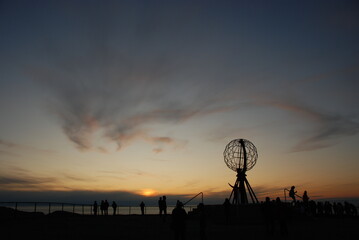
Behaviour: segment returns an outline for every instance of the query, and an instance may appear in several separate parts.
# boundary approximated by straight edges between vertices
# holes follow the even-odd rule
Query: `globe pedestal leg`
[[[237,174],[237,178],[235,183],[232,187],[232,191],[229,200],[232,200],[232,204],[235,205],[244,204],[248,204],[249,202],[248,203],[247,191],[248,191],[250,198],[251,196],[252,203],[258,203],[258,200],[246,177],[246,173],[241,172]]]

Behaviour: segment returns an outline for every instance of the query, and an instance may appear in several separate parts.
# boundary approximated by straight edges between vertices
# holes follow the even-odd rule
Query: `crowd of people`
[[[108,210],[110,206],[108,200],[101,200],[101,202],[99,206],[97,202],[95,200],[92,208],[94,216],[95,215],[108,215]],[[159,211],[159,215],[162,216],[163,214],[164,218],[163,218],[164,220],[167,214],[167,207],[166,196],[163,196],[159,198],[158,203]],[[113,201],[111,206],[113,210],[113,215],[116,215],[117,213],[117,207],[118,207],[115,201]],[[141,211],[141,215],[144,215],[145,213],[145,203],[142,201],[139,206],[140,206]],[[100,208],[100,212],[98,211]]]
[[[302,197],[298,196],[293,185],[290,191],[289,190],[289,195],[292,199],[292,201],[288,203],[281,201],[279,197],[274,200],[272,200],[267,196],[265,202],[262,202],[262,211],[265,224],[267,229],[267,233],[271,235],[274,231],[275,225],[279,225],[281,235],[287,235],[288,231],[287,222],[291,219],[297,217],[320,217],[324,216],[327,217],[331,216],[336,217],[349,216],[349,217],[358,215],[356,206],[353,204],[345,201],[344,204],[337,202],[330,203],[328,200],[324,202],[320,201],[309,200],[307,191],[304,192]],[[296,196],[302,199],[301,201],[296,199]]]
[[[265,201],[260,204],[261,209],[264,222],[268,234],[273,235],[275,229],[279,227],[280,234],[284,236],[288,235],[288,223],[291,219],[302,216],[307,217],[336,216],[357,216],[357,210],[356,206],[348,202],[335,202],[331,203],[328,201],[323,202],[311,200],[310,199],[306,190],[301,197],[297,193],[294,186],[292,186],[288,195],[293,199],[289,202],[285,201],[284,202],[278,197],[275,199],[270,199],[270,197],[266,197]],[[171,222],[170,226],[174,233],[176,239],[184,239],[185,237],[187,215],[183,203],[177,200],[176,206],[171,213]],[[200,222],[200,239],[206,239],[205,232],[206,222],[206,218],[204,214],[204,204],[199,204],[197,210]],[[107,200],[102,200],[100,206],[95,200],[93,207],[93,211],[94,215],[108,215],[108,209],[110,205]],[[158,201],[158,215],[162,217],[164,221],[167,214],[167,207],[166,196],[161,196]],[[228,197],[223,204],[226,217],[225,220],[227,224],[231,221],[229,217],[232,208]],[[142,201],[140,205],[142,215],[145,215],[145,203]],[[117,204],[113,201],[112,205],[114,215],[116,214]],[[100,209],[100,213],[98,213],[98,208]]]
[[[358,213],[356,208],[355,205],[346,201],[343,203],[339,202],[335,202],[331,203],[332,202],[326,201],[322,202],[322,201],[317,202],[313,200],[311,200],[307,202],[301,201],[296,201],[294,204],[294,210],[298,213],[302,215],[309,216],[336,216],[340,217],[345,215],[346,216],[357,216]]]
[[[98,208],[100,208],[101,215],[108,215],[109,203],[107,200],[101,200],[101,202],[99,206],[97,202],[98,201],[94,201],[93,208],[93,214],[95,215],[99,215]],[[116,215],[117,211],[117,205],[115,201],[113,201],[111,206],[112,206],[113,211],[113,215]]]
[[[357,216],[357,209],[355,205],[346,201],[342,204],[341,202],[335,202],[331,203],[328,201],[319,201],[317,202],[313,200],[309,200],[307,191],[304,191],[303,196],[301,197],[297,195],[295,190],[295,186],[292,186],[289,192],[289,195],[292,199],[291,205],[293,206],[295,211],[300,214],[308,216],[344,216],[342,215],[351,216]],[[303,200],[301,201],[296,200],[296,196],[300,197]]]

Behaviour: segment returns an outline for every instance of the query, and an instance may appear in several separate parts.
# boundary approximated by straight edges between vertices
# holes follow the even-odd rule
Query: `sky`
[[[258,154],[257,164],[246,175],[260,201],[267,196],[283,198],[283,189],[295,185],[300,196],[307,189],[310,199],[359,199],[359,94],[359,5],[357,1],[151,1],[32,1],[4,1],[0,2],[0,200],[5,201],[48,201],[53,200],[85,202],[107,198],[118,201],[153,199],[166,194],[169,201],[188,198],[200,192],[204,193],[205,202],[221,203],[230,193],[237,175],[224,163],[223,150],[232,139],[247,139],[256,146]]]

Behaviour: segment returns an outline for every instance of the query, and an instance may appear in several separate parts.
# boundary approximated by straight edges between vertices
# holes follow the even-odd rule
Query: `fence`
[[[93,205],[89,204],[60,203],[58,202],[0,202],[0,206],[5,207],[11,208],[15,210],[27,212],[41,212],[45,214],[49,214],[58,211],[65,211],[78,214],[87,215],[93,215]],[[127,206],[119,205],[116,209],[116,215],[122,215],[141,214],[141,210],[140,206]],[[159,214],[159,210],[158,206],[145,206],[145,214]],[[197,206],[191,205],[184,206],[186,212],[193,211],[191,210]],[[170,214],[175,207],[171,205],[167,207],[167,213]],[[112,207],[109,207],[108,214],[113,216],[113,211]],[[98,206],[98,215],[102,215],[102,214]]]

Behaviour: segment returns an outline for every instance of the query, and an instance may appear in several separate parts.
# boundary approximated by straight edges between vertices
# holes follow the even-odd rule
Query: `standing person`
[[[96,217],[97,214],[98,206],[97,201],[94,201],[93,208],[93,212]]]
[[[304,191],[303,197],[302,197],[305,208],[306,207],[308,206],[309,198],[307,194],[307,191]]]
[[[293,199],[293,203],[297,202],[296,201],[295,194],[298,192],[296,191],[295,190],[295,186],[292,186],[289,192],[289,196]]]
[[[113,201],[112,205],[113,211],[113,215],[117,215],[116,214],[117,205],[115,201]]]
[[[105,200],[104,205],[104,209],[105,215],[108,215],[108,212],[109,204],[107,200]]]
[[[163,218],[163,222],[167,221],[166,220],[167,213],[167,209],[166,196],[163,196],[162,199],[162,207],[164,215]]]
[[[101,215],[104,215],[105,204],[104,200],[101,200],[100,208],[101,212]]]
[[[140,205],[141,210],[141,214],[144,215],[145,205],[143,201],[142,201]]]
[[[200,238],[201,240],[205,240],[207,239],[206,234],[206,217],[205,212],[204,205],[205,204],[201,203],[197,205],[199,206],[198,207],[197,209],[199,210],[200,226]]]
[[[161,196],[158,201],[159,213],[160,217],[162,215],[163,209],[163,201]]]
[[[173,209],[172,214],[172,222],[171,226],[174,232],[175,240],[184,239],[185,239],[185,235],[186,223],[187,214],[185,210],[183,208],[183,203],[177,200],[177,203],[175,208]]]
[[[288,210],[286,206],[281,201],[279,197],[277,197],[275,202],[276,206],[276,218],[279,224],[280,231],[280,235],[285,237],[288,236],[288,229],[287,225],[288,215]]]
[[[266,200],[262,205],[262,211],[266,227],[267,234],[271,236],[274,234],[275,224],[275,213],[273,204],[268,196],[267,198],[266,196]]]
[[[229,200],[230,199],[226,198],[223,204],[225,212],[225,216],[226,224],[230,223],[229,222],[230,210],[231,205]]]
[[[166,196],[163,196],[162,201],[163,212],[166,217],[167,214],[167,209]]]

